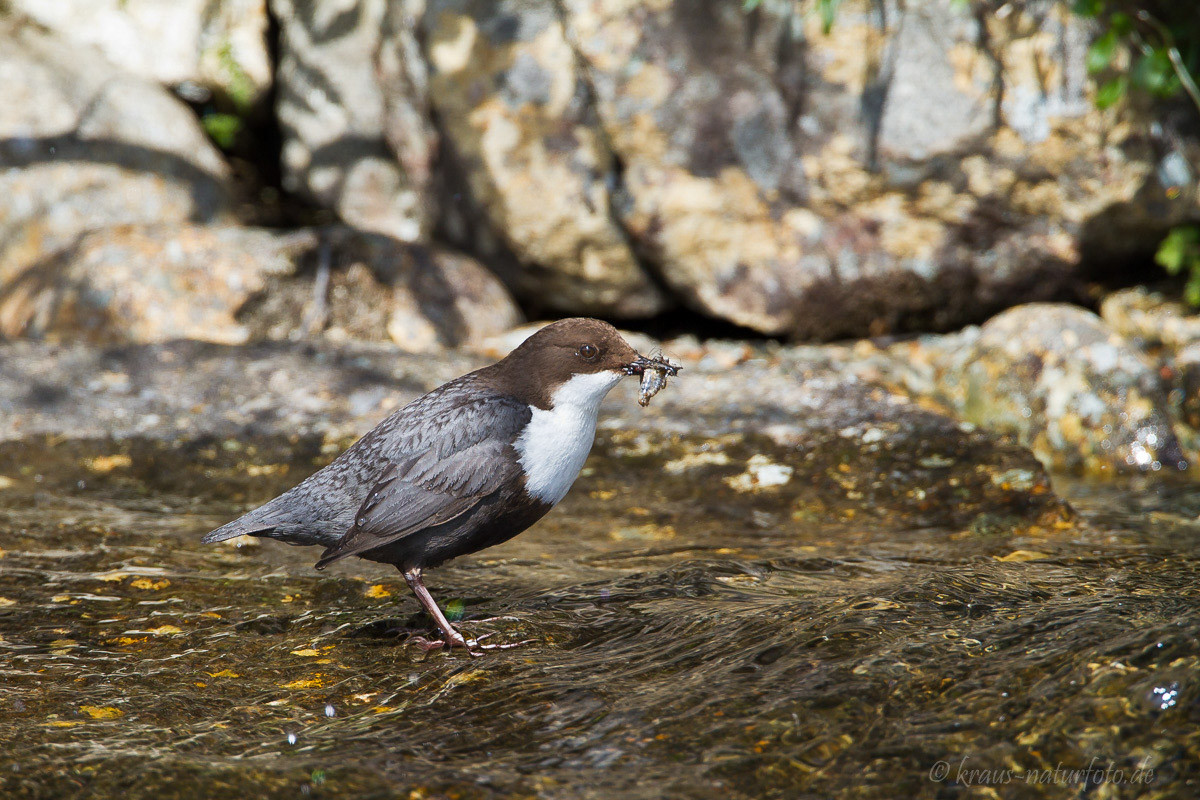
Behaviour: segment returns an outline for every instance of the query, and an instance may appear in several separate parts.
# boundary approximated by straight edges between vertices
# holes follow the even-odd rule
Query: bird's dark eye
[[[599,350],[595,345],[589,344],[585,344],[579,348],[578,354],[586,361],[591,362],[597,358],[599,354]]]

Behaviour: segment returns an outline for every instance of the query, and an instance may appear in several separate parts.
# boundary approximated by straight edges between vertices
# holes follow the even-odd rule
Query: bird
[[[423,572],[451,559],[505,542],[534,524],[568,494],[593,445],[601,400],[625,377],[656,369],[675,374],[679,368],[662,359],[642,357],[611,324],[588,318],[568,318],[544,326],[498,362],[448,382],[391,414],[329,464],[290,490],[202,537],[207,545],[247,534],[292,544],[324,546],[316,569],[350,556],[395,566],[441,633],[440,640],[418,639],[425,649],[461,647],[472,655],[514,645],[481,643],[484,637],[469,640],[450,623],[424,584]]]

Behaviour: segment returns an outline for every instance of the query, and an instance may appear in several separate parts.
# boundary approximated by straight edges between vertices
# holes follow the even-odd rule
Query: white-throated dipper
[[[507,541],[533,524],[565,496],[578,475],[593,444],[601,399],[626,375],[640,375],[648,368],[675,374],[678,368],[662,360],[642,357],[607,323],[585,317],[557,321],[536,332],[503,360],[445,384],[390,415],[334,461],[286,493],[203,537],[204,544],[248,534],[296,544],[325,546],[317,568],[351,555],[396,566],[444,638],[433,646],[460,646],[472,651],[500,647],[467,639],[450,624],[424,585],[421,572],[447,560]]]

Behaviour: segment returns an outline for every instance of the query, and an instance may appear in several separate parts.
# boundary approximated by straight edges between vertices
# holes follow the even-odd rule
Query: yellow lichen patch
[[[123,468],[128,468],[132,466],[132,461],[129,456],[122,454],[115,454],[107,456],[100,456],[86,460],[84,464],[90,471],[102,474],[108,473],[116,469]]]
[[[51,601],[56,603],[65,602],[71,599],[71,596],[67,594],[60,594],[54,595],[51,599]]]
[[[223,669],[217,672],[209,672],[210,677],[217,678],[223,677],[236,678],[241,677],[240,674],[229,669]]]
[[[173,635],[182,633],[182,629],[174,625],[167,624],[151,629],[147,632],[153,635]]]
[[[160,590],[170,586],[170,580],[164,579],[157,581],[153,581],[147,578],[141,578],[134,581],[130,584],[133,588],[145,590]]]
[[[222,618],[219,613],[215,612],[207,611],[209,612],[200,612],[199,616],[207,618],[216,619],[220,619]]]
[[[85,724],[85,721],[76,720],[74,721],[52,721],[44,724],[48,727],[65,728]]]
[[[94,719],[101,720],[115,719],[124,716],[124,712],[112,706],[105,707],[89,706],[85,705],[80,708],[81,711]]]
[[[106,582],[120,582],[129,576],[129,572],[115,571],[96,575],[96,579]]]
[[[0,607],[5,607],[15,605],[16,601],[9,598],[4,597],[0,597]]]
[[[676,534],[675,527],[668,525],[658,525],[650,523],[637,526],[631,526],[614,529],[609,533],[612,538],[618,540],[658,540],[674,538]]]
[[[136,638],[126,636],[115,639],[115,643],[126,646],[146,641],[146,637],[140,637]]]
[[[394,710],[394,707],[390,706],[374,706],[371,710],[376,713],[385,713]]]
[[[392,592],[381,584],[375,584],[366,589],[366,596],[373,598],[383,598],[391,596]]]
[[[1048,558],[1048,554],[1039,551],[1021,550],[1016,550],[1002,557],[998,556],[994,557],[997,561],[1006,562],[1025,562],[1038,560]]]
[[[321,687],[324,683],[323,676],[318,675],[311,678],[299,679],[282,685],[282,688],[295,690]]]
[[[250,464],[245,467],[245,473],[251,477],[257,477],[274,475],[283,472],[287,471],[287,465],[281,464],[274,464],[260,465]]]
[[[320,651],[312,648],[308,648],[306,649],[302,649],[291,651],[293,655],[304,657],[316,657],[321,655]]]

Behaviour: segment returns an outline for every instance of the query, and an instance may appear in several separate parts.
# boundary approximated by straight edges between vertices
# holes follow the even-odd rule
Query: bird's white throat
[[[550,410],[531,407],[532,419],[515,443],[526,478],[526,490],[534,498],[553,505],[563,498],[577,477],[592,447],[600,404],[604,397],[623,377],[620,373],[605,371],[597,373],[575,375],[552,394]]]

